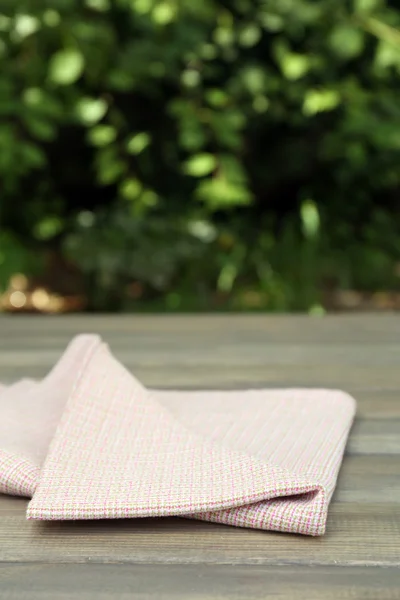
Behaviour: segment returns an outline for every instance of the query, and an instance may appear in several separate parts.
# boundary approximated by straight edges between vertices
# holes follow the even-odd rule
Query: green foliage
[[[399,196],[400,192],[400,12],[393,2],[382,0],[270,0],[218,2],[214,0],[46,0],[0,1],[0,286],[14,270],[33,271],[48,248],[62,253],[87,275],[89,297],[93,308],[129,308],[130,302],[124,291],[129,281],[141,282],[144,298],[153,298],[169,309],[226,305],[236,308],[307,309],[320,305],[320,290],[327,286],[372,288],[399,286],[394,270],[400,254]]]

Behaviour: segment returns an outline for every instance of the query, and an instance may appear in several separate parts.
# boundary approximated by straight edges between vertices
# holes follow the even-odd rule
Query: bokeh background
[[[304,311],[320,314],[327,310],[387,309],[400,308],[400,8],[397,0],[230,0],[54,0],[0,1],[0,286],[2,311],[58,312],[74,310],[123,311],[178,311],[235,310]]]

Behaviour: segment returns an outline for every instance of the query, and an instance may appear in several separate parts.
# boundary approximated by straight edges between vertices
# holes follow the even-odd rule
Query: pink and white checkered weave
[[[24,380],[0,390],[0,492],[31,497],[27,512],[28,519],[55,520],[180,516],[245,527],[283,531],[317,536],[324,534],[329,502],[333,493],[355,407],[354,399],[342,391],[299,389],[222,392],[148,391],[114,358],[105,344],[96,335],[82,335],[73,340],[55,367],[43,381]]]

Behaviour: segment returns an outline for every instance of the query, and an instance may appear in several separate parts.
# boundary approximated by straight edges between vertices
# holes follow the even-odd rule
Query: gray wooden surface
[[[282,599],[400,599],[400,317],[363,315],[312,319],[301,316],[148,316],[83,316],[48,318],[28,317],[0,317],[0,380],[10,381],[25,375],[43,376],[73,335],[80,332],[99,332],[110,344],[114,352],[146,385],[171,388],[218,388],[279,387],[298,385],[342,388],[354,395],[358,402],[358,411],[329,515],[327,535],[319,539],[234,528],[180,519],[167,519],[43,524],[25,521],[26,500],[0,496],[0,598],[17,600],[46,598],[51,599],[172,598],[204,600],[277,598]]]

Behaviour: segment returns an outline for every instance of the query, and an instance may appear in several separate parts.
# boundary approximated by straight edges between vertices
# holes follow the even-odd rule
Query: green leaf
[[[38,114],[57,120],[63,117],[65,113],[65,110],[60,100],[39,88],[28,87],[24,91],[22,97],[23,102],[31,109],[29,112],[34,112],[36,116]]]
[[[314,201],[309,199],[304,201],[301,206],[300,212],[303,231],[306,238],[314,238],[318,234],[320,227],[320,218],[317,206]]]
[[[57,27],[59,24],[61,20],[60,13],[55,10],[51,9],[47,9],[43,14],[43,22],[49,27]]]
[[[112,89],[119,91],[125,92],[131,90],[133,87],[135,82],[133,78],[131,73],[126,71],[122,69],[115,69],[110,72],[108,76],[108,82]]]
[[[159,198],[157,194],[152,190],[145,190],[141,195],[141,201],[142,205],[148,208],[152,208],[158,204]]]
[[[284,75],[288,80],[295,81],[301,78],[306,75],[310,68],[311,64],[310,58],[308,56],[294,53],[287,53],[282,56],[281,63],[281,68]]]
[[[231,291],[238,274],[238,270],[237,265],[232,262],[229,262],[223,266],[220,272],[217,282],[217,289],[223,292],[227,293]]]
[[[242,164],[240,162],[235,155],[225,154],[220,157],[220,164],[224,175],[230,183],[238,184],[242,185],[247,183],[247,176]]]
[[[329,42],[332,49],[338,56],[344,59],[352,59],[358,56],[362,51],[364,47],[364,34],[358,29],[349,25],[343,25],[334,29],[334,30],[330,37]]]
[[[200,123],[195,121],[188,121],[181,124],[179,135],[179,142],[182,147],[190,152],[197,151],[203,148],[206,142],[206,137],[205,132]]]
[[[187,174],[194,177],[203,177],[208,175],[214,171],[217,165],[216,157],[211,154],[207,153],[202,153],[194,156],[189,159],[186,163],[184,169]]]
[[[265,96],[263,95],[259,95],[254,98],[253,103],[253,107],[256,113],[264,113],[268,110],[270,103],[269,99]]]
[[[284,19],[280,15],[272,13],[265,13],[260,16],[260,20],[263,26],[266,30],[274,33],[280,31],[284,28],[285,23]]]
[[[375,61],[375,66],[378,72],[386,69],[393,66],[397,67],[398,70],[400,70],[400,45],[397,47],[391,43],[381,39],[378,43],[376,52]]]
[[[131,6],[132,11],[139,14],[140,15],[144,15],[150,13],[152,8],[154,4],[153,0],[125,0],[127,4]]]
[[[265,72],[261,67],[250,66],[243,69],[240,75],[244,85],[250,93],[254,95],[259,94],[265,91],[266,81],[266,76]]]
[[[86,0],[86,5],[90,8],[97,11],[102,12],[107,12],[110,8],[110,4],[109,0]]]
[[[117,134],[117,130],[113,127],[109,125],[98,125],[89,130],[88,135],[88,139],[91,144],[95,146],[105,146],[111,143],[116,140]]]
[[[102,185],[110,185],[116,183],[120,178],[123,174],[125,170],[125,163],[119,160],[115,160],[106,164],[102,169],[98,169],[97,176],[98,182]]]
[[[54,139],[56,133],[56,129],[52,123],[43,119],[41,119],[35,116],[27,115],[23,115],[23,119],[29,132],[36,138],[39,140],[50,141]]]
[[[247,47],[249,48],[257,44],[261,38],[261,29],[256,23],[252,23],[247,25],[240,31],[239,36],[239,42],[243,47]]]
[[[217,228],[209,221],[197,219],[188,222],[187,227],[188,230],[191,235],[205,243],[211,243],[216,239],[217,235]]]
[[[245,186],[231,182],[222,175],[215,178],[202,181],[199,185],[196,191],[196,196],[213,210],[225,209],[237,206],[246,205],[250,204],[252,200],[252,194]]]
[[[34,236],[38,239],[44,241],[49,240],[53,238],[61,232],[63,228],[63,223],[59,217],[55,216],[49,216],[44,218],[40,221],[34,226]]]
[[[200,56],[205,60],[213,60],[217,57],[218,53],[218,49],[215,45],[208,43],[204,43],[206,44],[203,44],[199,51],[200,52]]]
[[[149,134],[145,132],[141,132],[130,137],[127,142],[127,149],[128,153],[133,154],[140,154],[150,143],[151,139]]]
[[[205,97],[207,101],[211,106],[218,107],[223,107],[227,105],[229,101],[229,97],[225,91],[221,89],[215,88],[211,88],[205,92]]]
[[[32,168],[38,168],[43,167],[46,163],[46,156],[43,151],[40,147],[32,143],[28,142],[24,142],[21,146],[20,151],[22,155],[24,161]]]
[[[69,85],[75,82],[83,73],[85,62],[83,55],[78,49],[69,48],[56,52],[50,59],[48,71],[50,80],[59,85]]]
[[[159,25],[166,25],[174,20],[176,15],[176,7],[173,3],[165,1],[157,2],[154,7],[152,13],[152,19]]]
[[[311,90],[307,91],[304,98],[303,111],[305,115],[313,115],[320,112],[329,111],[333,110],[340,104],[340,94],[335,90]]]
[[[121,195],[125,198],[129,200],[134,200],[138,198],[141,194],[143,190],[143,188],[139,180],[131,178],[126,180],[121,184],[120,189]]]
[[[82,97],[76,106],[76,112],[78,116],[82,123],[88,126],[93,125],[101,120],[105,115],[107,111],[108,106],[105,100],[101,98]]]
[[[220,26],[215,29],[213,35],[213,41],[218,45],[222,47],[227,47],[231,46],[234,42],[234,33],[233,28]]]
[[[0,31],[4,32],[10,30],[12,26],[12,21],[11,17],[1,14],[0,17]]]
[[[364,13],[362,14],[370,13],[374,12],[377,8],[379,8],[382,3],[381,0],[354,0],[354,9],[356,13]]]
[[[40,27],[40,21],[35,17],[31,15],[27,14],[18,14],[15,18],[14,30],[18,37],[22,39],[36,32]]]
[[[96,165],[97,181],[102,185],[110,185],[116,183],[126,171],[127,167],[126,163],[119,157],[118,149],[114,144],[109,146],[101,147],[96,156]]]
[[[201,77],[199,72],[196,70],[192,69],[188,69],[184,71],[183,70],[181,77],[181,81],[184,86],[188,88],[193,88],[199,85],[201,81]]]
[[[227,110],[221,113],[214,113],[210,120],[210,124],[213,130],[215,137],[220,145],[230,149],[237,150],[240,146],[242,142],[241,130],[242,130],[246,123],[246,115],[236,110],[230,111]]]

